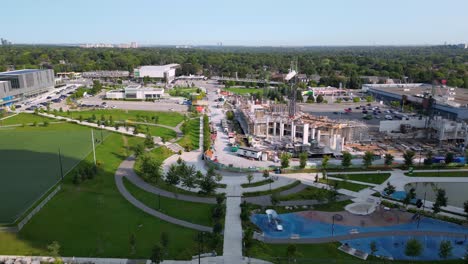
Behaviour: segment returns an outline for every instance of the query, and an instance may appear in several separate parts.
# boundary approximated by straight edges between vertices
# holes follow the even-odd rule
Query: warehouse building
[[[41,70],[43,69],[23,69],[25,70],[20,70],[4,72],[0,72],[0,106],[8,106],[12,104],[47,92],[53,89],[55,84],[54,71],[49,69]]]
[[[175,79],[176,69],[181,65],[177,64],[166,64],[168,65],[152,66],[141,66],[138,68],[134,69],[134,77],[137,78],[141,78],[148,77],[154,79],[162,80],[168,83]]]

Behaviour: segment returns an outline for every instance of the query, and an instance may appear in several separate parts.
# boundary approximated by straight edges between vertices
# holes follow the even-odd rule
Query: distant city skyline
[[[153,1],[145,0],[136,1],[110,0],[93,1],[83,0],[78,2],[53,0],[45,1],[20,0],[2,2],[2,9],[9,11],[2,14],[2,31],[0,36],[14,43],[35,44],[74,44],[95,43],[116,44],[136,42],[139,46],[154,45],[217,45],[221,43],[226,46],[307,46],[434,45],[468,43],[468,17],[465,13],[468,8],[468,0],[447,0],[443,2],[432,0],[402,0],[386,1],[356,0],[352,1],[342,0],[318,1],[296,0],[289,1],[263,0],[250,1],[242,0],[221,2],[206,0]]]

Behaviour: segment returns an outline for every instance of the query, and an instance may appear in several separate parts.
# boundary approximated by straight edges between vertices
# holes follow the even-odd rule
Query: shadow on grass
[[[62,178],[61,167],[64,175],[71,169],[81,161],[77,159],[65,156],[61,156],[61,162],[58,153],[48,153],[23,150],[2,149],[0,152],[0,161],[1,175],[0,179],[1,193],[2,197],[9,197],[0,203],[0,223],[10,223],[14,221],[19,217],[55,184]]]

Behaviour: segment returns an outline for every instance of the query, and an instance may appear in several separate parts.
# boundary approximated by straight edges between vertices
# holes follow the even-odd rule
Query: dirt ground
[[[335,218],[335,224],[338,224],[348,226],[365,226],[369,227],[390,226],[400,224],[410,223],[412,220],[413,214],[411,213],[401,211],[397,209],[385,210],[381,207],[377,207],[375,212],[369,215],[364,216],[352,214],[346,211],[336,212],[309,211],[299,212],[297,214],[306,218],[327,223],[333,223],[332,217],[337,214],[342,216],[341,221],[339,216]]]

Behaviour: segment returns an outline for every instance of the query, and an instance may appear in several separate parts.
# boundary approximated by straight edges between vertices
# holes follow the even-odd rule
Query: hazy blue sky
[[[304,0],[132,0],[6,0],[1,2],[0,36],[8,39],[15,43],[78,43],[91,42],[120,43],[136,41],[142,44],[215,44],[222,41],[224,45],[369,45],[432,44],[468,42],[468,0],[324,0],[318,1]]]

